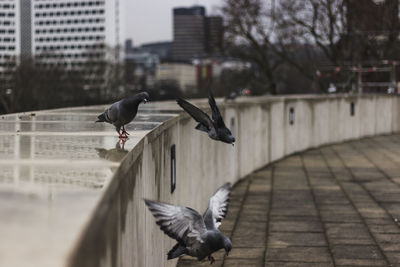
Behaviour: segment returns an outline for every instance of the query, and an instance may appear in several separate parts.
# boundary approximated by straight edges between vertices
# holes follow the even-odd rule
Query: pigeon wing
[[[181,98],[180,97],[177,101],[178,105],[180,106],[188,113],[198,122],[205,125],[209,130],[213,125],[213,123],[208,115],[200,109],[183,99]]]
[[[229,199],[230,193],[231,183],[226,183],[218,189],[215,194],[211,197],[209,202],[209,206],[206,212],[205,211],[204,219],[207,229],[217,229],[221,223],[221,220],[226,217],[228,209]]]
[[[222,117],[220,112],[218,108],[214,97],[212,93],[211,89],[209,89],[209,96],[208,101],[212,111],[212,119],[217,125],[218,126],[222,128],[225,127],[225,124]]]
[[[118,120],[119,108],[120,102],[116,102],[107,109],[104,114],[105,114],[106,120],[111,123],[113,123],[117,121]]]
[[[170,237],[174,239],[188,247],[196,246],[199,243],[203,243],[201,236],[206,230],[206,228],[202,216],[195,210],[187,207],[175,206],[170,204],[147,200],[145,202],[149,209],[151,211],[162,231]]]

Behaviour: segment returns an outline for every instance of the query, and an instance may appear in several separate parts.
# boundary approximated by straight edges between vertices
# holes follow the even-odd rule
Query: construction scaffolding
[[[369,92],[394,93],[400,93],[400,85],[397,79],[396,72],[399,70],[395,67],[400,64],[400,61],[386,60],[381,60],[383,61],[367,62],[363,64],[338,66],[330,66],[322,67],[316,71],[317,79],[331,78],[333,80],[340,72],[341,74],[348,72],[346,81],[342,82],[335,82],[331,83],[336,87],[343,88],[344,90],[356,92],[360,93]],[[385,75],[375,75],[382,72]],[[385,87],[385,91],[381,89]]]

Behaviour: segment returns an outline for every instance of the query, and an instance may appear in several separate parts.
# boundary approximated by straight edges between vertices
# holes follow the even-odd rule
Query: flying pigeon
[[[212,111],[212,119],[204,112],[195,106],[180,97],[177,101],[177,103],[198,122],[196,129],[208,133],[209,137],[215,140],[224,142],[230,144],[234,145],[235,139],[230,130],[226,127],[222,117],[219,110],[217,106],[211,90],[209,90],[209,101],[208,101]]]
[[[132,121],[136,116],[139,104],[143,102],[146,103],[149,98],[149,94],[146,92],[142,92],[133,96],[125,98],[113,104],[102,114],[98,116],[98,120],[95,122],[106,122],[114,125],[115,126],[120,138],[127,138],[128,133],[126,131],[124,126]],[[122,132],[120,131],[122,127]]]
[[[190,207],[176,206],[170,204],[147,200],[144,201],[155,218],[156,222],[164,233],[179,242],[168,252],[168,260],[176,258],[184,254],[195,257],[200,261],[207,257],[211,264],[215,261],[211,254],[221,249],[225,249],[227,256],[232,248],[232,244],[229,238],[223,235],[218,229],[222,219],[226,216],[227,212],[231,185],[230,183],[226,183],[218,189],[214,195],[209,199],[209,206],[203,217],[200,213]]]

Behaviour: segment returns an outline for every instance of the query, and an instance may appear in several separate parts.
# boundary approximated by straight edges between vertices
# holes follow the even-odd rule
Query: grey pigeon
[[[144,201],[155,218],[156,222],[164,233],[179,242],[168,252],[168,260],[178,257],[185,254],[195,257],[200,261],[206,257],[210,260],[211,264],[215,261],[211,254],[221,249],[225,249],[227,256],[232,248],[232,244],[229,238],[223,235],[218,229],[222,219],[226,216],[228,208],[229,197],[231,185],[230,183],[226,183],[216,191],[216,193],[210,198],[208,208],[203,217],[200,213],[193,209],[188,207],[176,206],[170,204],[147,200]]]
[[[238,90],[232,91],[229,95],[225,97],[225,102],[231,100],[233,101],[234,100],[239,96],[247,96],[251,94],[251,91],[248,89],[240,89]]]
[[[113,104],[102,114],[98,116],[98,120],[95,122],[106,122],[114,125],[115,126],[120,138],[127,138],[128,133],[126,131],[124,126],[132,121],[136,116],[139,104],[143,102],[146,103],[149,98],[149,94],[146,92],[142,92],[133,96],[125,98]],[[120,131],[122,127],[122,132]]]
[[[240,94],[240,92],[238,91],[232,91],[229,95],[225,97],[225,101],[231,100],[235,100]]]
[[[217,106],[211,90],[209,90],[209,104],[211,108],[212,112],[212,119],[204,112],[195,106],[183,99],[179,98],[176,102],[199,123],[196,127],[196,129],[208,133],[209,137],[215,140],[223,142],[234,145],[235,139],[230,130],[226,127],[222,117],[219,110]]]

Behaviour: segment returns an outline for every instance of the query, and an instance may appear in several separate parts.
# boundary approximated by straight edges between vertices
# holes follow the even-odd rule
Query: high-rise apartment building
[[[121,44],[125,39],[122,21],[122,0],[1,0],[0,5],[0,39],[0,60],[12,56],[25,57],[34,56],[49,64],[53,64],[78,65],[85,61],[103,57],[106,51],[106,47],[114,48]],[[113,54],[118,56],[118,52]]]
[[[172,53],[174,61],[189,61],[195,58],[200,58],[210,54],[210,52],[217,52],[217,46],[222,44],[222,17],[206,17],[206,11],[204,7],[200,6],[194,6],[189,8],[175,8],[173,11],[173,18],[174,36]]]
[[[20,54],[21,48],[18,44],[20,40],[20,34],[19,19],[20,11],[19,1],[11,0],[0,1],[0,70],[7,66],[5,64],[11,64],[14,57],[18,54]]]

